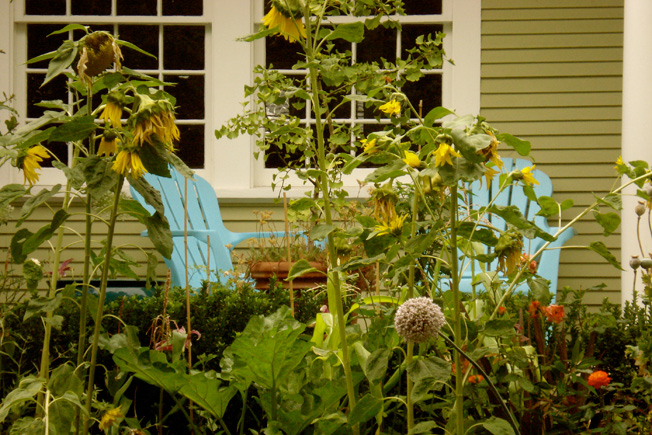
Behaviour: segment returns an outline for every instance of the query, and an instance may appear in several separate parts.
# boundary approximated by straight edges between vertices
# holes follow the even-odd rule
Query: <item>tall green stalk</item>
[[[414,383],[408,374],[407,379],[407,395],[406,399],[407,407],[407,428],[408,434],[414,427],[414,404],[411,396],[414,385]],[[410,261],[408,273],[408,288],[407,299],[414,298],[415,266],[416,261],[414,257]],[[415,189],[414,193],[411,214],[412,212],[411,225],[411,238],[413,239],[416,234],[417,211],[418,203],[418,191]],[[414,347],[414,342],[407,342],[406,366],[408,366],[413,362]]]
[[[458,259],[457,246],[457,210],[458,204],[457,195],[458,191],[456,183],[450,189],[450,203],[451,207],[450,232],[451,267],[452,283],[451,288],[453,296],[454,312],[453,324],[454,336],[454,341],[456,349],[461,349],[462,345],[461,310],[461,301],[459,287]],[[464,398],[463,391],[463,383],[464,375],[461,362],[461,356],[460,352],[456,350],[454,353],[455,373],[455,418],[456,434],[464,434],[464,425],[463,402]]]
[[[83,427],[83,434],[86,435],[89,429],[94,383],[95,370],[97,362],[97,353],[104,306],[109,272],[110,261],[112,254],[113,239],[120,198],[120,194],[124,181],[124,176],[120,175],[119,181],[114,192],[114,200],[108,226],[106,244],[106,255],[103,266],[99,292],[99,296],[92,342],[91,355],[88,378],[86,401],[86,412],[84,416]]]
[[[307,38],[305,47],[309,68],[309,76],[313,107],[315,118],[317,138],[317,148],[316,156],[320,172],[318,188],[322,193],[324,200],[323,210],[326,225],[332,225],[333,221],[329,192],[329,182],[327,173],[328,169],[323,132],[321,99],[319,94],[317,69],[314,65],[315,57],[311,32],[310,11],[308,2],[306,2],[304,12]],[[345,376],[349,410],[353,410],[357,402],[355,394],[353,379],[350,362],[350,357],[346,334],[346,327],[343,312],[343,306],[340,277],[338,273],[329,273],[329,279],[332,283],[336,297],[335,297],[338,331],[342,353],[342,365]],[[337,267],[337,255],[333,236],[331,232],[327,238],[330,267],[331,271]],[[359,434],[359,425],[355,425],[352,429],[354,434]]]

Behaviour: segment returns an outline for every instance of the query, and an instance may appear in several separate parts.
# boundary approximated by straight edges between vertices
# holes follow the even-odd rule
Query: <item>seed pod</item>
[[[635,207],[635,211],[636,215],[640,217],[641,216],[645,213],[646,209],[645,203],[641,201],[638,201],[638,203]]]
[[[644,188],[644,190],[647,195],[651,200],[652,198],[652,184],[647,184]]]
[[[647,270],[651,268],[652,268],[652,258],[644,258],[640,260],[641,264],[641,267]]]
[[[637,255],[632,255],[632,256],[629,262],[630,267],[635,270],[639,268],[641,265],[641,261],[638,257]]]

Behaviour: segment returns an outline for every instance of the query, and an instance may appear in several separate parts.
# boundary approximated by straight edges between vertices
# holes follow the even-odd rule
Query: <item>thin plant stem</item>
[[[87,385],[86,404],[86,411],[83,422],[83,434],[86,435],[89,429],[93,395],[95,371],[97,363],[97,355],[101,325],[102,321],[110,264],[110,260],[112,256],[112,246],[116,220],[118,213],[118,208],[120,200],[120,194],[124,181],[124,176],[120,175],[118,183],[114,192],[114,200],[108,226],[106,242],[106,255],[102,271],[99,293],[98,303],[93,334],[90,362]]]
[[[317,148],[316,153],[317,161],[320,172],[317,188],[321,190],[324,200],[323,210],[326,224],[331,226],[333,222],[329,193],[328,167],[327,165],[322,120],[321,101],[317,85],[318,75],[314,62],[316,56],[312,46],[312,37],[310,5],[307,1],[304,7],[307,40],[305,46],[309,69],[310,86],[312,93],[313,110],[315,116],[317,139]],[[349,411],[353,410],[356,404],[356,400],[348,346],[346,336],[346,328],[343,313],[343,305],[339,273],[328,273],[334,289],[338,328],[342,353],[342,365],[345,376]],[[337,266],[337,255],[334,242],[333,233],[327,235],[330,267],[334,270]],[[359,425],[353,425],[352,430],[354,435],[359,434]]]
[[[463,389],[463,372],[461,362],[461,354],[459,350],[462,342],[461,317],[458,264],[457,251],[457,186],[455,183],[451,188],[450,200],[451,204],[450,232],[451,236],[450,244],[451,254],[451,273],[452,277],[451,290],[453,295],[454,313],[453,323],[454,331],[454,339],[456,351],[454,354],[454,362],[456,367],[455,376],[456,381],[455,386],[455,395],[456,399],[455,404],[455,423],[457,434],[464,434],[464,425],[463,402],[464,398]]]
[[[407,379],[407,429],[408,433],[411,432],[414,427],[414,404],[411,396],[414,385],[414,383],[408,374]],[[413,256],[410,261],[408,275],[408,289],[407,298],[410,299],[414,297],[415,267],[416,260]],[[417,210],[418,204],[418,192],[415,190],[412,203],[411,232],[411,238],[413,239],[416,233]],[[414,343],[408,341],[407,346],[406,366],[408,366],[412,363],[414,350]]]

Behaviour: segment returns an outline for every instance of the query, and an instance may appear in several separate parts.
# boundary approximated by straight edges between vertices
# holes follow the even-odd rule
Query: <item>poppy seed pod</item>
[[[642,268],[647,269],[645,270],[652,268],[652,258],[644,258],[640,260],[640,264]]]
[[[635,207],[635,211],[636,215],[640,217],[641,216],[645,213],[646,209],[645,203],[641,201],[638,201],[637,205]]]
[[[638,257],[637,255],[632,255],[632,256],[629,262],[630,267],[635,270],[639,268],[641,265],[641,261]]]
[[[644,190],[648,198],[652,199],[652,184],[647,184],[644,188]]]

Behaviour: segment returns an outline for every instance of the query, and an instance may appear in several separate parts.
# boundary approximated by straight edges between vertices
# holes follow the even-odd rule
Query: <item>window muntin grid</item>
[[[82,37],[79,31],[47,37],[52,31],[60,29],[70,22],[78,22],[90,26],[91,30],[106,30],[126,40],[155,55],[157,60],[123,46],[124,66],[177,85],[168,89],[177,99],[177,122],[182,138],[177,154],[192,168],[205,168],[206,120],[207,106],[206,93],[206,47],[207,19],[204,15],[204,0],[149,0],[141,3],[128,0],[60,0],[45,2],[38,0],[25,0],[17,9],[16,27],[23,29],[25,52],[25,60],[57,49],[63,40]],[[26,100],[21,112],[27,115],[26,123],[41,115],[44,110],[32,104],[43,99],[59,99],[65,102],[72,102],[72,96],[64,89],[65,77],[60,76],[41,88],[47,69],[47,61],[23,66],[19,87],[25,90]],[[68,164],[71,159],[71,147],[64,143],[50,143],[49,147],[61,161]],[[52,165],[49,160],[44,166]]]
[[[365,30],[365,40],[361,43],[351,43],[341,40],[334,41],[338,51],[350,50],[352,54],[352,62],[379,62],[384,59],[394,62],[398,59],[407,57],[407,50],[414,47],[416,36],[430,34],[434,36],[437,32],[450,33],[452,26],[450,19],[445,19],[442,13],[445,6],[442,1],[422,0],[406,1],[405,12],[410,15],[391,17],[401,23],[401,30],[380,26],[373,30]],[[435,69],[421,70],[424,75],[418,82],[408,82],[401,88],[410,101],[421,110],[424,115],[433,108],[444,104],[444,68]],[[268,67],[273,67],[288,77],[301,79],[307,71],[292,69],[292,65],[301,59],[294,44],[289,43],[280,37],[273,36],[265,38],[263,43],[258,46],[256,60]],[[345,124],[351,128],[351,143],[375,131],[382,130],[384,126],[391,123],[386,119],[376,120],[372,109],[366,108],[362,102],[352,101],[336,110],[333,122],[340,125]],[[284,107],[271,109],[294,115],[302,119],[302,125],[314,128],[315,122],[309,100],[303,109],[297,110],[290,103]],[[267,152],[267,158],[260,166],[264,167],[263,171],[273,171],[284,163],[284,158],[270,148]],[[366,17],[354,17],[338,16],[328,18],[334,24],[358,21]],[[258,7],[264,14],[270,9],[267,3]],[[324,138],[329,139],[327,130]],[[269,175],[262,178],[267,179]]]

